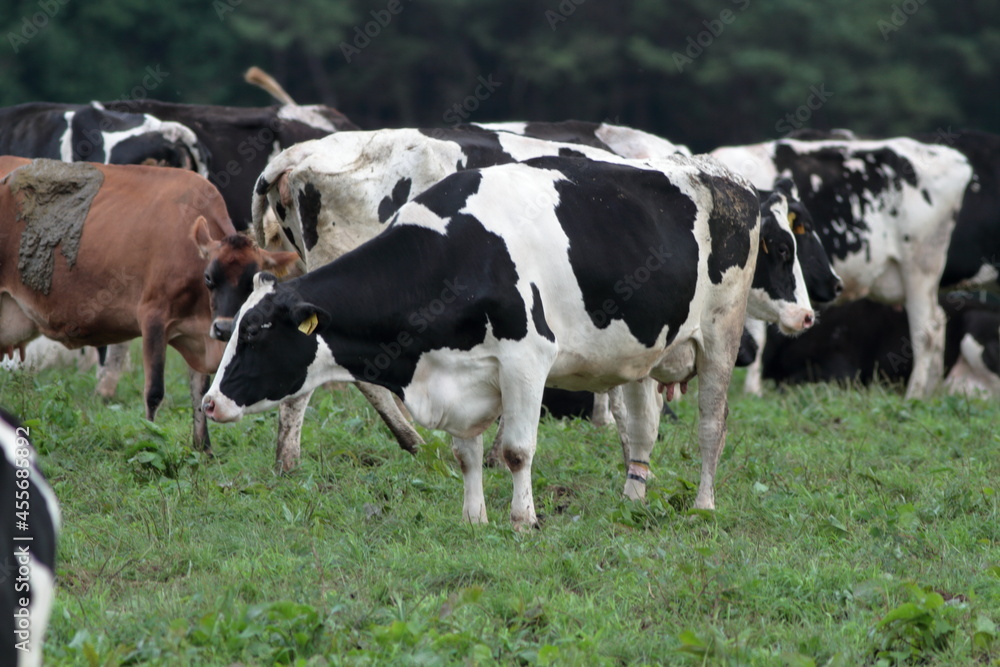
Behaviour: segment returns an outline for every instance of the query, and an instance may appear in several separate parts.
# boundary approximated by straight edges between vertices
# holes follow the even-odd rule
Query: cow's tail
[[[275,79],[261,69],[255,66],[251,66],[244,74],[244,78],[246,82],[261,88],[270,94],[283,104],[298,106],[294,100]]]
[[[266,248],[266,236],[264,219],[270,207],[268,196],[270,192],[279,186],[279,181],[294,165],[296,151],[289,149],[282,152],[268,163],[258,178],[253,191],[251,206],[251,227],[259,247]]]
[[[273,184],[267,180],[268,173],[266,168],[258,178],[254,188],[253,197],[251,207],[251,227],[258,246],[265,249],[266,243],[264,224],[264,219],[269,207],[268,194]]]

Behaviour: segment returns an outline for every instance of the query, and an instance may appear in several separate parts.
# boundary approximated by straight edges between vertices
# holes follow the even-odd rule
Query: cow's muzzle
[[[208,394],[203,398],[202,407],[205,416],[214,421],[222,423],[238,421],[242,416],[242,409],[225,397]]]
[[[218,341],[228,342],[232,336],[233,326],[233,318],[216,317],[211,324],[210,337]]]

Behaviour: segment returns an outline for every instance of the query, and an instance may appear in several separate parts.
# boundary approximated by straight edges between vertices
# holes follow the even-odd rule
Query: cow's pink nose
[[[809,328],[813,325],[814,321],[813,315],[809,314],[804,316],[803,323],[803,328],[805,329]]]
[[[206,399],[203,403],[203,410],[206,416],[214,419],[214,416],[216,405],[214,401],[210,399]]]

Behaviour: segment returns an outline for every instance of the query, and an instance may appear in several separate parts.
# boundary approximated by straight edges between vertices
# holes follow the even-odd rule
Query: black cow
[[[41,664],[43,640],[53,605],[56,539],[60,521],[59,507],[51,488],[38,468],[29,438],[29,430],[7,412],[0,410],[0,448],[3,454],[0,470],[0,524],[0,568],[4,574],[0,581],[0,618],[6,618],[5,627],[0,633],[0,663],[9,667]]]
[[[797,384],[809,382],[861,383],[866,386],[875,382],[906,383],[913,368],[913,348],[906,313],[900,308],[864,299],[827,309],[816,326],[795,339],[777,335],[768,335],[763,355],[763,376],[780,384]],[[944,359],[947,386],[952,391],[967,393],[971,390],[980,390],[995,396],[1000,388],[1000,307],[994,302],[984,302],[966,293],[953,292],[941,297],[940,302],[947,316]]]
[[[31,158],[45,158],[76,162],[85,161],[109,164],[145,164],[174,167],[198,171],[203,175],[208,175],[206,149],[190,129],[178,123],[166,122],[147,114],[110,111],[98,105],[78,105],[35,102],[0,109],[0,154]]]
[[[208,179],[222,192],[234,226],[240,231],[246,230],[251,217],[250,201],[255,181],[271,157],[282,149],[302,141],[318,138],[339,130],[359,129],[341,113],[332,107],[320,105],[287,105],[252,108],[179,104],[148,99],[104,102],[106,108],[119,111],[150,114],[162,120],[177,122],[190,128],[209,150]]]

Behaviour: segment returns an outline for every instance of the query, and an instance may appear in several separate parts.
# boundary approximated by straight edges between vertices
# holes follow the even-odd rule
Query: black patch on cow
[[[555,336],[548,324],[545,318],[544,309],[538,288],[535,283],[531,283],[532,295],[532,305],[531,312],[534,325],[537,332],[544,337],[555,343]]]
[[[560,199],[555,213],[569,240],[568,258],[583,295],[585,308],[596,328],[606,328],[614,318],[623,320],[634,337],[648,347],[653,346],[664,327],[669,327],[667,345],[671,342],[688,316],[697,281],[698,246],[693,233],[697,208],[693,201],[660,172],[593,161],[545,157],[526,161],[530,166],[561,171],[567,178],[555,184]]]
[[[275,209],[276,213],[280,220],[285,221],[287,214],[287,210],[284,205],[283,206],[280,202],[276,202]]]
[[[298,198],[299,215],[301,222],[303,239],[307,250],[311,250],[318,241],[318,218],[322,204],[320,191],[311,183],[307,183],[299,193]]]
[[[262,175],[256,182],[255,190],[255,194],[259,196],[265,196],[268,192],[271,186],[266,179]]]
[[[412,184],[412,179],[405,177],[398,180],[393,189],[391,195],[383,198],[378,207],[378,215],[380,223],[385,223],[400,207],[408,201],[409,196]]]
[[[916,172],[909,160],[888,148],[872,150],[851,150],[849,146],[825,146],[799,154],[792,146],[779,141],[776,145],[774,163],[778,173],[790,172],[806,207],[811,211],[824,247],[829,255],[842,260],[865,249],[870,252],[868,236],[870,229],[864,217],[871,212],[872,201],[878,201],[880,195],[890,190],[899,190],[904,182],[917,186]],[[861,161],[864,166],[861,170],[845,168],[845,163],[848,159]],[[823,180],[819,190],[814,190],[810,180],[814,174]],[[860,202],[861,218],[855,219],[851,201]],[[833,222],[838,220],[845,228],[843,232],[835,232]]]
[[[332,262],[301,277],[275,286],[276,294],[267,296],[242,318],[249,323],[259,322],[248,344],[256,347],[251,361],[238,349],[232,378],[227,366],[221,385],[224,395],[245,406],[266,398],[277,400],[301,388],[307,368],[316,354],[315,336],[302,336],[290,315],[301,303],[313,304],[329,314],[329,322],[318,330],[338,362],[360,380],[380,384],[402,396],[423,353],[438,349],[468,350],[484,342],[488,329],[496,338],[520,340],[528,334],[527,308],[517,289],[518,273],[502,238],[485,229],[476,218],[458,212],[466,198],[453,196],[454,191],[469,192],[467,187],[452,187],[452,180],[478,184],[478,172],[455,174],[419,196],[416,201],[427,206],[429,199],[436,210],[449,219],[447,235],[417,225],[393,224],[377,237]],[[404,208],[400,213],[402,224],[406,221]],[[264,322],[272,322],[272,327],[260,328]],[[450,201],[459,208],[444,207]]]
[[[76,112],[71,120],[73,161],[88,161],[101,163],[109,161],[105,151],[104,132],[124,132],[140,126],[147,119],[141,114],[125,113],[100,109],[93,106],[87,106]],[[127,164],[133,162],[129,161],[117,163]],[[163,141],[162,135],[158,140]]]
[[[723,275],[729,268],[746,266],[751,248],[748,222],[756,220],[759,203],[753,193],[729,179],[703,173],[699,178],[712,192],[713,206],[709,224],[712,231],[711,240],[711,253],[708,258],[708,275],[713,284],[722,283]]]
[[[608,145],[597,138],[596,133],[600,127],[598,123],[583,121],[570,120],[558,122],[530,122],[526,124],[524,131],[525,136],[552,141],[585,145],[613,152]]]
[[[427,208],[442,218],[448,218],[464,208],[468,198],[478,191],[483,176],[477,171],[460,171],[450,176],[422,194],[418,200]]]
[[[457,170],[474,169],[515,162],[514,158],[503,150],[496,132],[474,126],[466,125],[458,129],[447,129],[439,128],[418,130],[423,134],[437,140],[451,142],[458,145],[466,157],[464,164],[460,161],[457,165]]]
[[[796,258],[795,237],[784,219],[778,220],[771,209],[779,203],[784,195],[773,193],[760,203],[761,216],[760,245],[755,264],[752,287],[763,290],[772,301],[795,302],[795,291],[794,262]],[[711,260],[709,264],[711,276]]]
[[[303,249],[299,247],[296,242],[296,238],[291,228],[284,225],[282,225],[282,229],[285,237],[299,255],[300,257],[304,257]]]
[[[574,149],[567,148],[562,146],[559,150],[558,154],[560,157],[579,158],[586,158],[586,156],[581,152]]]
[[[933,205],[929,191],[925,188],[921,188],[921,194],[925,200],[928,204],[929,205]]]

